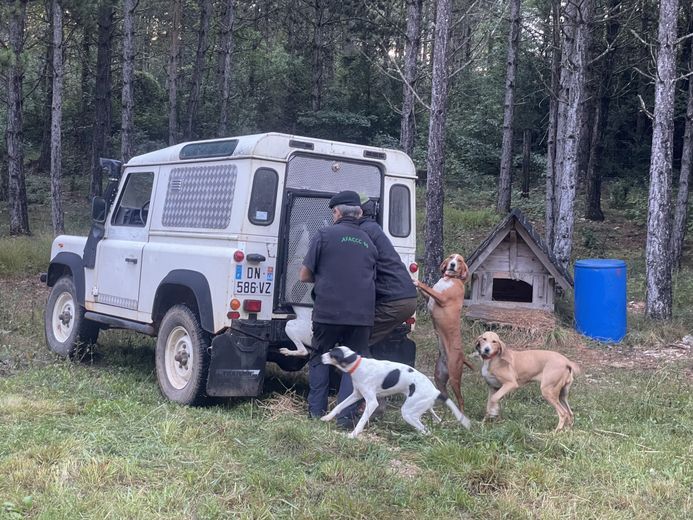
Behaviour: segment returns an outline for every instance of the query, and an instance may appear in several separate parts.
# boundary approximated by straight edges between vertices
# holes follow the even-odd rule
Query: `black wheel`
[[[60,278],[53,287],[47,301],[44,314],[45,333],[47,345],[51,351],[63,357],[71,357],[76,354],[80,345],[92,344],[96,342],[99,332],[99,325],[84,318],[84,309],[78,302],[74,282],[71,276],[67,275]]]
[[[156,369],[158,382],[162,393],[165,397],[172,401],[187,405],[199,404],[205,399],[205,391],[209,362],[208,348],[210,344],[209,336],[201,327],[198,317],[187,307],[183,305],[176,305],[169,309],[162,320],[159,330],[156,347]]]

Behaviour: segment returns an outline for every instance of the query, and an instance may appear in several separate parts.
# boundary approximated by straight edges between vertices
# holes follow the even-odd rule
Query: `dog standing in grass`
[[[475,348],[484,361],[482,368],[482,375],[487,382],[489,391],[486,412],[486,418],[497,418],[500,413],[500,400],[507,394],[531,381],[536,381],[540,383],[542,395],[556,410],[559,420],[556,431],[571,427],[574,421],[574,415],[567,400],[570,388],[574,378],[580,371],[578,365],[559,353],[545,350],[514,351],[506,347],[495,332],[486,332],[477,338]]]
[[[395,362],[363,358],[345,346],[337,346],[322,355],[321,360],[323,364],[336,366],[340,371],[351,375],[353,386],[353,393],[336,406],[330,413],[320,418],[327,422],[335,417],[343,410],[363,398],[366,404],[364,413],[348,437],[354,438],[362,432],[371,415],[378,406],[378,397],[399,394],[403,394],[406,398],[401,410],[404,420],[422,433],[427,434],[428,430],[420,418],[425,412],[430,410],[436,420],[441,421],[432,409],[437,400],[447,405],[464,428],[470,429],[470,421],[454,404],[448,397],[434,387],[433,383],[424,375],[410,366]]]
[[[461,390],[461,381],[463,366],[467,365],[470,369],[475,369],[466,359],[463,351],[460,325],[461,315],[465,291],[465,281],[468,275],[468,268],[462,256],[458,254],[452,254],[441,263],[440,268],[442,276],[432,288],[422,282],[415,280],[414,284],[428,300],[428,307],[438,339],[439,353],[435,368],[434,376],[436,388],[447,395],[446,386],[449,381],[458,403],[460,410],[464,410],[464,402]]]

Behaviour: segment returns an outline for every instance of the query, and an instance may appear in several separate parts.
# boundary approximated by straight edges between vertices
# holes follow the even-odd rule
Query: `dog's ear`
[[[444,261],[440,264],[439,268],[441,272],[441,274],[445,274],[449,260],[449,257],[448,257],[443,260]]]
[[[474,348],[474,349],[478,351],[479,350],[482,337],[483,336],[478,336],[475,343]]]
[[[498,353],[499,357],[503,358],[507,351],[505,343],[499,338],[498,337],[499,348]]]
[[[460,257],[460,278],[463,282],[467,278],[469,272],[468,267],[463,257]]]

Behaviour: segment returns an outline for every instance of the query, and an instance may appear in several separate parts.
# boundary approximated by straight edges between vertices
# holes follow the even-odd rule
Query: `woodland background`
[[[0,128],[5,128],[5,140],[0,146],[0,201],[7,201],[10,235],[30,234],[29,205],[31,198],[51,196],[53,232],[64,232],[63,189],[97,195],[103,189],[98,157],[128,158],[175,142],[268,131],[278,131],[403,149],[414,158],[427,191],[423,278],[431,280],[443,253],[444,186],[466,186],[494,178],[497,186],[496,211],[506,213],[512,205],[513,178],[517,196],[528,196],[530,189],[544,189],[544,235],[559,261],[567,267],[572,260],[575,217],[602,220],[602,182],[611,184],[616,197],[626,198],[630,189],[647,187],[647,316],[668,319],[672,312],[672,271],[679,266],[688,222],[688,183],[693,153],[693,90],[689,81],[693,24],[691,3],[674,0],[436,0],[260,0],[253,2],[193,0],[4,0],[0,6],[0,78],[8,87],[0,93]]]

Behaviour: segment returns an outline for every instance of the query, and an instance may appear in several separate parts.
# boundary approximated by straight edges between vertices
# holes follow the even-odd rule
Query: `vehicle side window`
[[[117,226],[125,226],[144,227],[147,221],[154,176],[153,172],[135,172],[128,175],[117,206],[113,214],[111,224]]]
[[[274,219],[275,207],[278,183],[278,175],[276,171],[268,168],[259,168],[255,173],[252,189],[248,213],[248,217],[251,223],[262,226],[270,225]]]
[[[405,237],[409,236],[411,230],[410,191],[407,186],[400,184],[395,184],[390,188],[389,201],[389,231],[392,236],[397,237]]]

